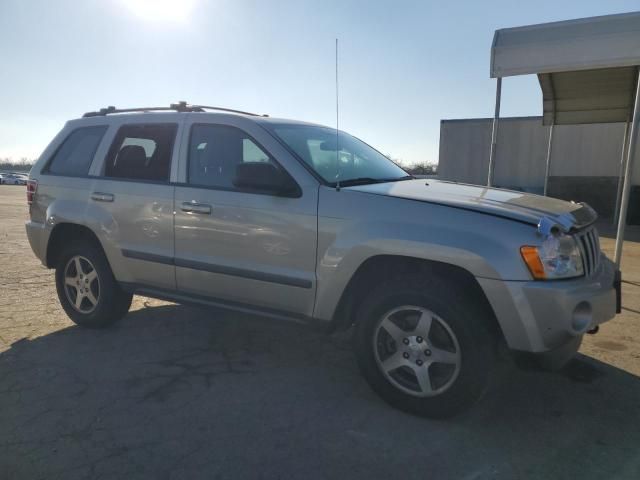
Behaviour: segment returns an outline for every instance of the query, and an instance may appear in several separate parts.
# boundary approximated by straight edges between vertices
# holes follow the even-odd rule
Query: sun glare
[[[121,0],[124,5],[133,13],[140,18],[147,21],[158,22],[168,22],[183,23],[190,19],[192,9],[196,0]]]

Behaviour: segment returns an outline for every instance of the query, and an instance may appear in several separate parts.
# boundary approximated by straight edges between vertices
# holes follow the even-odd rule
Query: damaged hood
[[[546,229],[556,225],[566,232],[572,228],[581,228],[595,222],[597,215],[594,210],[586,204],[569,202],[548,197],[508,190],[429,179],[411,180],[347,187],[347,189],[373,194],[389,196],[437,204],[481,212],[532,224]]]

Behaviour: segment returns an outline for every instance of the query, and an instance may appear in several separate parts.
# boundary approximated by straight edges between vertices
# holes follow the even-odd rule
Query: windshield
[[[326,127],[302,125],[277,125],[270,128],[276,135],[320,176],[331,185],[335,186],[338,179],[341,185],[373,183],[413,178],[386,157],[365,143],[347,133],[341,132],[336,136],[336,130]]]

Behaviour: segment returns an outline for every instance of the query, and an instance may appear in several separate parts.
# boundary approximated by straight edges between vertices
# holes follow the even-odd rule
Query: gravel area
[[[155,479],[212,478],[454,478],[459,479],[516,478],[640,478],[640,247],[638,231],[632,231],[624,259],[623,314],[586,339],[578,357],[562,371],[553,374],[505,366],[501,382],[469,412],[446,422],[417,418],[392,409],[373,394],[358,373],[347,335],[327,336],[296,325],[248,315],[182,306],[137,296],[128,316],[113,328],[99,332],[73,326],[58,304],[52,271],[46,270],[31,253],[23,227],[27,214],[24,187],[0,186],[0,479],[150,478]],[[603,237],[603,248],[610,253],[614,241]]]

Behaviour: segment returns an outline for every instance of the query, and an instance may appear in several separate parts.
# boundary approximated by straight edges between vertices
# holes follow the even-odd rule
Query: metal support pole
[[[629,137],[629,146],[625,168],[625,172],[621,203],[617,231],[614,257],[614,261],[617,267],[620,268],[626,223],[627,212],[629,200],[634,162],[638,140],[638,126],[640,114],[640,68],[639,66],[634,106],[634,111],[631,123],[631,129]]]
[[[498,126],[500,111],[502,77],[497,77],[496,92],[495,109],[492,127],[491,142],[488,173],[487,186],[492,187],[493,183],[495,164],[495,159],[497,143]]]
[[[552,123],[550,127],[547,153],[546,162],[545,173],[543,193],[546,197],[548,193],[548,182],[550,174],[551,161],[552,149],[552,145],[554,130],[554,123]]]
[[[618,220],[620,210],[621,196],[624,177],[629,140],[630,126],[630,117],[626,123],[623,141],[621,158],[620,165],[618,182],[616,196],[616,202],[615,211],[613,219],[614,226]]]

